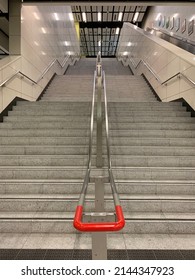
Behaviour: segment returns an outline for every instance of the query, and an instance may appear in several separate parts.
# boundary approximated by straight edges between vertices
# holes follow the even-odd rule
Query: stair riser
[[[46,116],[51,116],[52,119],[60,117],[72,116],[90,116],[90,110],[88,110],[84,109],[83,111],[79,110],[79,112],[64,110],[52,111],[54,110],[48,110],[47,112],[43,111],[26,111],[28,110],[22,111],[24,110],[18,111],[14,110],[9,112],[8,115],[13,117],[14,116],[20,117],[19,116],[25,117],[32,116],[34,119],[34,116],[40,116],[41,119]],[[139,116],[148,117],[146,116],[155,117],[177,117],[175,116],[182,117],[190,117],[190,112],[181,111],[177,112],[167,111],[157,111],[157,112],[153,110],[154,111],[143,111],[145,112],[139,111],[127,111],[125,112],[121,111],[120,113],[120,117],[135,117]],[[109,120],[112,116],[116,116],[116,112],[112,112],[112,109],[108,112]],[[96,115],[96,111],[95,109],[95,113]]]
[[[65,155],[64,157],[60,157],[62,156],[52,158],[51,156],[47,156],[43,157],[37,156],[30,157],[24,156],[25,157],[19,156],[0,156],[0,166],[83,166],[87,166],[87,157],[83,156],[69,156]],[[112,166],[129,167],[127,166],[134,167],[191,167],[195,167],[195,158],[190,157],[186,158],[168,157],[165,156],[161,157],[144,157],[136,158],[138,157],[129,156],[129,158],[120,156],[117,159],[116,156],[112,156]],[[105,156],[103,159],[103,165],[107,167],[107,159]],[[96,156],[92,160],[92,166],[96,166]]]
[[[87,145],[85,146],[28,146],[12,146],[6,145],[8,146],[0,146],[0,155],[84,155],[88,156],[88,149]],[[195,148],[191,147],[184,149],[179,149],[176,147],[160,147],[136,146],[132,147],[124,146],[119,147],[115,146],[111,146],[111,155],[123,155],[146,156],[195,156]],[[107,153],[105,145],[103,149],[103,154],[106,155]],[[92,154],[96,154],[96,148],[92,148]]]
[[[12,221],[6,220],[8,221],[0,221],[0,232],[3,233],[62,233],[66,234],[71,233],[79,233],[73,226],[73,222],[64,220],[65,221],[38,221],[34,220],[28,221]],[[143,234],[143,233],[148,234],[195,234],[195,225],[193,222],[183,221],[182,222],[168,221],[163,222],[161,221],[126,221],[125,228],[120,233]]]
[[[46,212],[74,212],[77,206],[78,200],[57,200],[59,201],[51,200],[36,200],[10,199],[12,200],[7,199],[5,200],[1,199],[0,207],[0,211],[5,212],[32,212],[32,218],[36,218],[39,214],[37,213]],[[168,201],[158,200],[129,200],[125,201],[121,200],[121,205],[124,212],[145,212],[143,213],[150,212],[161,213],[161,212],[188,213],[195,213],[195,205],[194,201],[182,200],[176,201],[172,200]],[[85,206],[85,211],[94,211],[94,201],[86,201]],[[105,211],[113,212],[114,207],[113,205],[113,201],[105,201]],[[162,218],[166,217],[162,213]]]
[[[18,136],[23,137],[21,136],[46,137],[44,136],[51,137],[58,137],[79,136],[83,136],[88,137],[89,133],[89,129],[65,129],[61,130],[57,129],[13,129],[15,130],[7,129],[0,129],[0,137],[9,136]],[[110,138],[115,137],[150,137],[161,138],[163,137],[168,138],[172,137],[173,138],[195,138],[195,131],[191,130],[181,131],[183,130],[150,130],[152,131],[146,130],[110,130]],[[96,134],[94,130],[94,138]],[[103,134],[105,133],[104,131]]]
[[[33,145],[44,146],[51,145],[49,146],[55,145],[59,146],[60,145],[88,145],[89,140],[87,136],[83,137],[46,137],[16,137],[12,136],[14,137],[0,137],[0,144],[3,145],[14,145],[18,146],[23,145]],[[195,139],[187,139],[189,138],[184,139],[180,138],[176,139],[160,138],[153,139],[149,138],[142,138],[120,137],[112,137],[110,140],[110,145],[123,146],[162,146],[160,147],[167,146],[176,146],[180,147],[184,146],[187,147],[194,147],[195,145]],[[105,136],[103,139],[103,143],[105,146],[106,142]],[[96,141],[96,137],[94,137],[94,141],[93,142],[95,146]]]
[[[193,118],[183,117],[157,117],[151,116],[153,117],[146,117],[148,116],[142,117],[139,116],[135,117],[110,117],[109,120],[110,125],[112,125],[112,123],[122,124],[129,123],[165,123],[190,123],[195,124],[195,122]],[[10,117],[10,116],[4,118],[4,122],[9,123],[15,123],[19,122],[23,123],[24,122],[29,123],[29,127],[31,127],[32,121],[46,124],[50,122],[50,123],[54,123],[79,122],[87,122],[87,124],[89,120],[89,116],[84,117],[80,116],[76,116],[56,117],[26,117]]]
[[[89,127],[89,120],[88,122],[84,122],[80,121],[82,122],[60,122],[56,123],[46,122],[48,123],[35,122],[27,123],[29,122],[11,123],[4,123],[0,124],[0,128],[3,129],[28,129],[32,128],[43,129],[57,129],[78,128],[88,129]],[[147,129],[153,130],[157,129],[168,130],[176,129],[177,130],[194,130],[195,128],[195,124],[193,123],[141,123],[110,123],[110,128],[112,129],[125,130],[123,129],[134,130],[138,129],[149,130]]]
[[[36,182],[22,183],[6,183],[0,182],[0,193],[3,194],[55,194],[80,194],[83,183],[83,180],[80,180],[80,183],[71,183],[73,182],[65,183],[45,183],[47,182],[41,183]],[[180,183],[156,183],[152,182],[148,183],[140,182],[138,183],[134,181],[130,182],[127,182],[121,183],[116,183],[117,189],[120,194],[140,194],[144,195],[144,194],[148,195],[152,194],[163,195],[161,194],[170,195],[195,195],[195,182],[190,184],[184,183],[186,182]],[[89,184],[87,194],[94,194],[94,184]],[[111,189],[110,184],[105,184],[105,193],[111,193]]]
[[[186,169],[178,170],[180,169],[170,170],[165,168],[163,169],[156,169],[152,168],[147,169],[142,168],[138,169],[134,169],[120,170],[115,169],[113,170],[114,178],[117,180],[161,180],[159,181],[168,180],[195,180],[195,173],[193,169]],[[74,169],[64,168],[56,169],[48,169],[44,168],[39,170],[35,169],[35,170],[27,168],[23,169],[8,168],[6,169],[0,169],[0,179],[23,179],[21,180],[30,179],[64,179],[62,180],[69,179],[83,179],[85,174],[85,169],[81,170],[82,169]],[[107,172],[106,170],[102,172],[93,170],[91,172],[91,176],[96,176],[103,175],[107,176]]]

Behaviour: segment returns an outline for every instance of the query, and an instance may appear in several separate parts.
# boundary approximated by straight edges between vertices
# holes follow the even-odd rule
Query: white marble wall
[[[159,38],[154,36],[131,24],[126,23],[123,28],[120,39],[118,50],[118,56],[123,58],[131,67],[135,74],[139,74],[144,73],[147,78],[159,96],[161,100],[166,102],[178,99],[183,97],[195,110],[195,88],[189,83],[182,78],[176,78],[165,85],[161,85],[142,63],[137,69],[133,67],[137,65],[140,60],[144,60],[153,70],[162,82],[179,72],[184,74],[195,82],[195,57],[194,55],[179,48]]]
[[[174,36],[178,36],[184,39],[189,39],[187,40],[195,41],[195,29],[193,34],[189,35],[188,34],[188,23],[192,20],[194,19],[194,25],[195,23],[195,5],[191,6],[182,6],[176,5],[178,6],[155,6],[151,7],[151,8],[144,26],[144,29],[147,29],[147,27],[152,28],[156,28],[160,30],[165,31],[168,33],[170,33]],[[175,23],[178,18],[179,18],[180,22],[180,27],[178,31],[176,31],[176,25],[174,24],[174,28],[172,29],[171,30],[170,25],[167,29],[165,25],[164,27],[158,25],[158,20],[161,14],[162,17],[166,16],[164,17],[168,18],[169,17],[171,21],[174,16],[174,23]],[[183,33],[181,27],[183,22],[186,18],[186,29]]]
[[[62,63],[67,55],[71,55],[74,57],[80,53],[79,44],[74,24],[69,18],[69,14],[71,11],[71,7],[39,6],[22,6],[21,19],[21,56],[10,56],[0,60],[0,83],[19,70],[32,79],[36,81],[47,67],[54,59],[58,59]],[[4,87],[0,87],[0,112],[17,96],[31,101],[35,101],[54,73],[63,74],[67,66],[67,63],[63,69],[57,61],[50,70],[39,83],[40,84],[36,85],[19,75],[14,79],[8,83]],[[54,16],[54,11],[59,15],[59,19],[57,22]],[[68,63],[71,63],[70,58]],[[44,34],[42,27],[45,31]]]

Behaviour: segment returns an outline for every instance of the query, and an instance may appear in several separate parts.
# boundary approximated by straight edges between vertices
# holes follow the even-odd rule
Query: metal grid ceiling
[[[123,22],[130,22],[140,26],[143,20],[147,10],[147,6],[78,6],[72,6],[72,11],[75,21],[79,22],[80,28],[80,39],[81,55],[92,57],[96,55],[98,51],[101,51],[101,55],[104,57],[112,57],[116,55],[116,52],[121,29],[123,25]],[[138,16],[135,22],[134,19],[136,12]],[[97,17],[99,12],[101,19]],[[86,20],[83,14],[85,14]]]

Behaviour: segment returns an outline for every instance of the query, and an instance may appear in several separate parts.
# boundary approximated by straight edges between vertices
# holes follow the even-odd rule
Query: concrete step
[[[64,195],[69,194],[80,194],[84,179],[77,179],[69,180],[57,179],[53,180],[51,179],[44,180],[46,179],[22,180],[0,180],[0,194],[30,194],[34,195],[39,194],[49,194],[51,195],[60,194]],[[173,180],[162,181],[156,180],[141,180],[115,180],[116,186],[119,194],[132,194],[139,195],[137,194],[148,195],[152,194],[161,195],[195,195],[195,181],[177,180],[179,181]],[[94,194],[94,183],[89,183],[87,194]],[[109,183],[105,183],[105,193],[111,193],[111,188]]]
[[[90,110],[83,109],[76,112],[72,110],[45,110],[44,111],[38,110],[33,111],[33,110],[29,111],[25,110],[19,110],[9,111],[8,116],[23,116],[21,117],[30,116],[42,116],[41,120],[44,115],[44,117],[48,116],[52,117],[52,116],[57,118],[59,117],[72,116],[89,116],[90,118]],[[192,113],[185,111],[171,111],[173,110],[162,111],[148,110],[144,111],[136,110],[138,111],[133,110],[129,111],[130,110],[126,111],[121,111],[119,115],[121,116],[119,117],[135,117],[140,116],[144,117],[148,116],[163,117],[176,117],[174,116],[183,117],[190,117]],[[108,117],[110,118],[113,116],[117,116],[116,112],[114,112],[111,108],[108,112]],[[96,115],[96,111],[95,109],[95,113]],[[104,111],[103,114],[104,116]]]
[[[57,233],[61,233],[66,234],[70,233],[72,234],[78,232],[74,229],[73,224],[72,218],[64,218],[65,215],[61,215],[61,219],[57,218],[50,220],[46,218],[35,219],[30,217],[25,219],[19,219],[10,218],[0,219],[0,232],[3,233]],[[175,219],[168,219],[164,220],[158,219],[147,219],[141,218],[131,220],[127,220],[124,228],[120,233],[133,234],[187,234],[195,234],[195,223],[193,219],[180,219],[178,214]]]
[[[77,120],[79,121],[71,122],[67,121],[53,122],[32,122],[34,121],[28,122],[16,122],[11,123],[11,122],[0,123],[0,128],[3,129],[31,129],[35,128],[40,129],[50,129],[55,128],[53,129],[79,128],[88,129],[89,127],[90,119],[88,122],[84,122]],[[154,129],[160,130],[158,129],[165,130],[194,130],[195,128],[195,123],[186,123],[182,122],[178,123],[154,123],[156,122],[150,123],[145,123],[141,122],[143,123],[111,123],[109,124],[110,128],[116,130],[116,129],[120,130],[120,129],[124,130],[128,129],[129,130],[143,129],[144,130],[156,130]]]
[[[0,145],[0,155],[88,155],[88,145],[63,145],[65,146],[59,145],[48,146],[39,145],[41,146],[35,145],[37,146],[31,145],[20,145],[22,146],[14,145]],[[116,155],[120,155],[153,156],[195,156],[195,151],[194,147],[189,147],[159,146],[118,146],[115,145],[110,147],[111,154],[112,156]],[[107,153],[107,149],[105,145],[103,148],[103,154],[106,155]],[[92,154],[96,154],[96,150],[95,145],[92,149]]]
[[[10,198],[2,195],[2,197],[0,200],[0,212],[15,212],[16,218],[18,212],[34,212],[34,218],[36,218],[38,212],[73,212],[74,214],[77,205],[79,196],[77,195],[67,195],[49,196],[40,195],[36,197],[32,195],[13,196]],[[150,212],[161,213],[161,218],[165,218],[164,212],[171,213],[192,213],[195,219],[195,198],[186,198],[184,197],[178,198],[174,196],[166,198],[154,197],[156,196],[150,197],[145,196],[135,197],[125,195],[125,199],[121,196],[121,205],[124,212]],[[94,199],[88,197],[85,201],[85,212],[94,212],[95,203]],[[113,200],[110,196],[110,199],[108,198],[104,200],[105,211],[110,212],[114,212]]]
[[[113,116],[109,117],[109,123],[136,123],[157,123],[188,123],[194,123],[195,125],[195,121],[194,118],[184,117],[177,117],[179,116],[173,117],[163,117],[152,116],[148,117],[148,116],[143,117],[139,116],[127,117],[116,116]],[[10,116],[8,117],[4,117],[4,122],[28,122],[30,126],[32,122],[32,119],[34,123],[35,122],[45,123],[50,122],[56,123],[57,122],[87,122],[88,124],[90,117],[88,116],[41,116],[43,117],[37,116],[32,117],[24,116]]]
[[[0,137],[4,137],[4,136],[8,137],[12,136],[17,137],[53,137],[75,137],[80,136],[84,137],[89,136],[89,126],[88,129],[74,128],[76,129],[40,129],[36,128],[32,129],[5,129],[1,128],[0,131]],[[136,137],[140,138],[142,137],[146,138],[150,138],[152,137],[157,139],[160,138],[181,138],[185,139],[190,138],[194,138],[195,136],[195,131],[193,130],[184,130],[184,131],[176,129],[172,130],[161,130],[157,129],[153,130],[129,130],[121,129],[119,130],[115,129],[109,130],[110,138],[115,137],[121,138],[122,140],[122,137]],[[96,133],[95,129],[94,132],[94,138],[96,134]],[[103,134],[105,134],[105,132],[103,129]]]
[[[171,110],[186,111],[186,108],[184,107],[179,103],[178,104],[174,103],[151,102],[130,102],[127,101],[123,102],[109,102],[108,105],[108,110],[119,111],[117,112],[124,111],[129,111],[142,110],[142,111],[146,110],[146,111],[150,109],[155,111],[162,110]],[[31,109],[39,109],[43,107],[49,109],[60,109],[62,110],[67,109],[72,110],[75,108],[82,109],[80,110],[86,109],[90,109],[91,107],[91,100],[90,100],[86,102],[73,102],[53,101],[27,102],[21,102],[16,104],[18,105],[13,107],[14,110]],[[104,108],[104,103],[102,99],[102,105]]]
[[[73,122],[74,121],[69,122],[71,121],[55,122],[33,122],[34,121],[28,122],[24,122],[26,121],[20,122],[8,122],[0,123],[0,128],[7,129],[31,129],[35,128],[40,129],[53,129],[51,128],[58,129],[63,129],[72,128],[70,129],[79,128],[87,129],[89,128],[90,120],[87,121],[89,122],[79,121],[79,118],[78,120]]]
[[[0,155],[0,166],[87,166],[87,156],[79,155],[68,155],[60,156],[62,155],[57,156],[45,155],[29,155],[31,156],[25,155]],[[129,167],[127,166],[136,167],[180,167],[195,167],[195,157],[189,156],[188,157],[182,156],[136,156],[128,155],[130,156],[124,155],[112,155],[112,166]],[[91,161],[92,166],[96,166],[96,156],[92,156],[92,163]],[[103,156],[103,165],[107,167],[107,156]]]
[[[38,146],[29,145],[25,146],[0,145],[0,155],[58,155],[87,155],[88,151],[88,145],[68,145],[60,146],[62,145],[54,146]],[[161,146],[162,147],[154,146],[115,146],[110,146],[111,155],[124,155],[157,156],[195,156],[195,151],[194,147],[184,147],[186,148],[181,147]],[[107,154],[106,145],[103,148],[103,154]],[[96,149],[94,146],[91,153],[96,154]]]
[[[38,166],[40,167],[32,166],[25,167],[21,166],[8,166],[2,167],[1,165],[0,170],[0,179],[9,180],[13,180],[17,179],[21,180],[32,179],[83,179],[85,175],[86,168],[82,167],[75,167],[67,166],[69,167],[59,166],[50,167]],[[195,180],[195,167],[125,167],[117,168],[113,167],[113,175],[116,180],[157,180],[161,181],[168,180]],[[98,169],[91,169],[91,177],[100,176],[108,176],[108,172],[107,169],[100,170]]]
[[[0,136],[0,145],[14,145],[19,146],[24,145],[28,146],[29,145],[48,146],[57,145],[88,145],[89,141],[89,136],[88,138],[86,132],[85,135],[81,137],[79,136],[67,137],[69,136],[60,137],[50,136],[44,137],[38,136],[34,137],[12,136]],[[195,145],[195,138],[157,138],[129,137],[111,136],[110,139],[110,145],[112,146],[116,145],[117,146],[154,146],[158,146],[162,147],[163,146],[194,147]],[[104,145],[106,144],[106,140],[105,135],[102,140]],[[96,136],[94,135],[93,143],[96,144]]]

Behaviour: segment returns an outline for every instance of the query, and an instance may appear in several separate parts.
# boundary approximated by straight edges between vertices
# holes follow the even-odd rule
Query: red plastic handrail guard
[[[83,207],[82,205],[78,205],[76,209],[74,220],[74,226],[77,230],[85,232],[91,232],[110,231],[117,231],[121,230],[124,226],[125,224],[125,220],[124,218],[122,209],[120,205],[116,205],[115,208],[117,220],[116,222],[108,222],[90,223],[82,223],[82,219]]]

